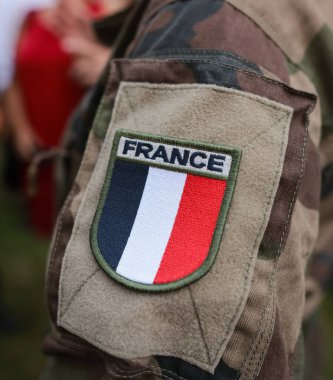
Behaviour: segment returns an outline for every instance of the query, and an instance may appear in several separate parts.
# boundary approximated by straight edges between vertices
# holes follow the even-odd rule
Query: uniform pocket
[[[115,99],[112,115],[99,156],[82,199],[62,264],[58,302],[58,324],[62,327],[111,355],[127,359],[153,355],[173,356],[213,373],[218,364],[245,306],[250,291],[254,268],[258,257],[278,255],[283,247],[288,221],[301,176],[306,138],[305,116],[311,105],[307,98],[283,85],[255,74],[232,68],[216,67],[213,63],[144,60],[114,62],[107,96]],[[164,268],[165,276],[157,277],[177,224],[178,216],[182,233],[174,240],[168,264]],[[232,71],[233,84],[237,78],[238,89],[224,87]],[[207,224],[215,195],[216,218]],[[211,229],[205,249],[201,248],[208,224]],[[195,183],[192,193],[184,191],[190,177]],[[229,160],[229,171],[225,172],[220,164]],[[203,253],[199,261],[188,270],[199,254],[200,248]],[[199,81],[194,79],[199,70],[204,73]],[[214,156],[210,163],[214,173],[208,173],[210,156]],[[185,150],[189,152],[188,161],[184,161]],[[218,86],[209,83],[214,76]],[[182,203],[184,195],[189,194],[188,201]],[[226,194],[220,189],[224,180]],[[222,79],[216,80],[220,69]],[[122,259],[125,264],[118,270]],[[106,100],[104,106],[112,107]],[[181,69],[186,75],[179,76]]]

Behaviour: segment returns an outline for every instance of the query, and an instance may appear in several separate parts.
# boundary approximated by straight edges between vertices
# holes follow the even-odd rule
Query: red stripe
[[[225,180],[219,180],[192,175],[188,175],[185,184],[180,204],[171,235],[158,271],[154,281],[155,284],[165,283],[178,280],[189,275],[198,269],[207,258],[215,229],[227,183]]]

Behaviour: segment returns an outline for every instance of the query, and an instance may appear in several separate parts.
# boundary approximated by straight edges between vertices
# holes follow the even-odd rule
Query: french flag
[[[113,164],[112,176],[98,224],[96,236],[99,250],[104,260],[113,271],[126,279],[142,284],[164,284],[177,281],[190,275],[202,266],[209,254],[227,185],[227,179],[209,177],[200,173],[176,171],[169,168],[159,167],[136,161],[126,160],[121,157],[116,157]]]

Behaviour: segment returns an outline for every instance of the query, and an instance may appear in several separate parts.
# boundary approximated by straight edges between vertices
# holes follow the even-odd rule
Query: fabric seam
[[[299,178],[294,191],[293,197],[290,203],[287,217],[283,233],[280,240],[280,244],[279,248],[278,255],[282,252],[284,242],[283,241],[287,231],[288,225],[292,212],[291,212],[295,203],[296,199],[304,173],[304,165],[305,153],[308,141],[308,131],[309,119],[309,115],[312,111],[315,105],[316,98],[312,96],[312,101],[311,105],[307,107],[307,110],[305,115],[306,119],[305,126],[305,135],[303,141],[303,146],[301,163],[302,165],[300,172]],[[262,359],[261,357],[257,364],[257,370],[259,371],[261,363]],[[280,255],[275,259],[276,265],[279,261]],[[276,268],[271,275],[275,277],[275,275]],[[276,295],[273,296],[276,298]]]
[[[252,250],[251,258],[249,259],[248,266],[245,273],[245,283],[248,281],[249,273],[251,267],[251,263],[253,258],[254,253],[253,251],[255,246],[257,245],[259,236],[260,236],[264,227],[265,219],[273,196],[271,196],[269,200],[269,202],[267,202],[265,210],[263,216],[263,220],[262,224],[258,233],[254,244]],[[269,192],[272,193],[272,191],[275,187],[277,183],[278,179],[278,174],[282,166],[283,169],[284,158],[283,156],[283,161],[279,162],[277,170],[275,175],[274,182]],[[241,299],[232,319],[233,322],[235,319],[244,300],[245,289],[243,289],[243,293]],[[286,128],[287,128],[287,122],[289,119],[288,115],[286,116],[283,134],[283,139],[282,141],[280,151],[281,149],[284,144]],[[229,333],[232,326],[232,321],[229,325],[229,330],[225,333],[223,338],[220,344],[219,343],[220,349],[223,345],[225,340]],[[219,351],[218,351],[214,360],[215,361],[218,356]],[[276,122],[275,125],[277,124]]]
[[[265,309],[266,310],[256,328],[257,331],[259,326],[259,330],[256,337],[255,337],[250,341],[252,342],[250,346],[252,347],[255,343],[255,342],[258,338],[258,335],[260,335],[260,326],[262,325],[262,321],[265,319],[266,313],[269,310],[270,306],[270,300],[268,295],[267,305]],[[272,292],[273,288],[273,284],[272,282],[274,274],[275,276],[276,265],[274,265],[274,267],[269,278],[270,288],[270,293]],[[245,367],[251,367],[252,362],[255,355],[256,350],[252,350],[251,358],[250,361],[245,364]],[[286,133],[286,123],[285,121],[285,125],[284,129],[283,134],[284,136]],[[280,157],[282,157],[282,147],[281,145],[280,152]],[[282,166],[283,166],[284,161],[285,157],[283,157]],[[258,348],[259,344],[259,342],[257,346]]]
[[[289,114],[286,110],[282,110],[276,105],[268,104],[255,97],[249,96],[245,94],[237,92],[237,96],[242,96],[248,99],[251,99],[272,108],[284,113],[285,118],[286,116],[286,122],[289,118]],[[237,314],[238,314],[240,305],[241,305],[244,299],[244,288],[243,290],[243,294],[241,298],[239,306],[237,308],[232,320],[232,322]],[[249,259],[249,263],[248,267],[245,272],[246,272],[246,278],[245,282],[248,281],[248,278],[250,266],[253,256]],[[229,329],[223,338],[219,346],[221,347],[225,340],[227,335],[229,334],[232,323],[230,323]],[[269,204],[267,201],[267,205],[263,217],[264,221],[267,214]],[[270,192],[271,193],[276,184],[277,176],[276,174],[274,182],[271,189]],[[189,358],[197,362],[198,361],[194,358],[190,356],[189,357],[186,353],[182,353]],[[263,229],[263,225],[262,223],[258,236],[260,235]],[[67,322],[65,323],[75,330],[77,329]],[[178,88],[175,90],[185,90],[189,88],[188,86],[182,89]],[[285,130],[288,124],[285,122],[284,131],[283,135],[285,134]],[[94,338],[94,339],[100,343],[104,346],[103,342]],[[257,236],[254,246],[257,244],[258,237]],[[213,361],[215,361],[219,353],[217,353]],[[213,90],[219,92],[223,92],[217,90],[212,88]],[[138,86],[139,87],[143,87],[145,84]],[[71,304],[74,302],[75,298],[74,297]],[[273,124],[276,125],[279,120]],[[281,144],[281,146],[283,145],[284,139]],[[213,363],[209,362],[208,364],[210,365]],[[65,313],[60,314],[63,316]],[[192,86],[196,89],[197,87]],[[273,197],[270,197],[270,201],[271,199]],[[78,295],[76,293],[75,297]],[[219,348],[218,352],[221,350]],[[69,310],[70,304],[68,308]],[[277,172],[278,174],[278,169]]]
[[[149,83],[145,82],[130,82],[123,81],[121,87],[140,88],[146,88],[153,91],[178,91],[197,90],[199,86],[205,87],[209,89],[214,92],[227,94],[233,96],[238,96],[243,98],[248,99],[266,106],[273,109],[284,113],[289,115],[289,112],[292,108],[282,103],[279,103],[273,100],[267,99],[262,96],[243,91],[237,89],[224,87],[222,86],[206,84],[153,84],[160,87],[152,87],[152,84]],[[124,89],[128,95],[128,88],[124,88]]]
[[[66,252],[68,246],[71,240],[76,236],[77,236],[78,230],[77,228],[72,234],[67,244],[63,260],[61,267],[61,271],[59,279],[59,284],[61,284],[62,273],[67,269],[68,263]],[[58,319],[64,315],[60,312],[63,308],[63,304],[64,296],[63,291],[64,291],[63,287],[59,285],[59,289],[61,294],[61,298],[58,301],[59,308],[58,313]],[[86,164],[88,155],[88,151],[89,153],[92,145],[88,145],[81,166],[82,167]],[[102,154],[103,148],[106,145],[102,145],[101,149],[99,154]],[[82,204],[82,200],[81,199],[80,205],[78,210],[80,209]],[[74,221],[73,229],[74,231],[75,226],[75,222]],[[89,180],[88,184],[89,183],[91,179],[91,175]],[[80,173],[82,177],[82,172],[80,172]],[[90,274],[88,277],[92,274],[90,272]],[[75,220],[77,215],[76,213]],[[75,298],[75,295],[72,296]],[[86,192],[86,188],[84,192]],[[69,305],[68,308],[69,310]]]
[[[201,323],[201,320],[196,306],[194,298],[192,292],[191,287],[189,284],[188,288],[190,296],[191,301],[193,306],[194,311],[199,327],[199,328],[201,335],[206,351],[207,358],[209,363],[211,363],[211,361],[209,349],[206,341]]]
[[[232,198],[239,168],[241,152],[238,148],[226,146],[219,146],[213,147],[224,152],[228,152],[233,158],[231,170],[229,174],[228,183],[221,208],[219,212],[219,218],[217,222],[215,231],[209,252],[209,254],[203,264],[193,273],[179,280],[166,284],[150,285],[135,283],[117,274],[105,261],[98,244],[97,233],[99,222],[104,205],[109,185],[112,177],[113,165],[115,158],[115,143],[120,132],[116,131],[111,153],[111,157],[108,161],[107,172],[97,210],[95,214],[91,230],[90,242],[92,251],[98,263],[109,276],[129,287],[145,291],[165,291],[174,290],[189,284],[200,278],[210,270],[214,262],[217,255],[225,223]],[[152,138],[166,142],[170,140],[181,143],[185,146],[191,146],[194,144],[199,147],[204,147],[212,145],[198,142],[194,142],[186,140],[167,138],[160,136],[150,136],[149,134],[139,133],[140,136]],[[137,120],[135,119],[136,111],[130,101],[130,97],[128,92],[126,86],[122,86],[127,102],[129,103],[135,125],[137,125]],[[135,135],[136,133],[128,131],[121,131]],[[172,90],[177,91],[182,90],[180,87]]]
[[[168,60],[150,59],[129,59],[114,59],[113,63],[129,64],[142,63],[149,63],[153,64],[164,63],[164,64],[176,62],[177,63],[206,63],[212,65],[218,66],[223,68],[224,67],[234,71],[241,72],[247,75],[255,77],[261,80],[278,86],[283,88],[292,94],[301,95],[311,100],[315,104],[317,97],[310,93],[292,88],[286,84],[275,80],[240,68],[236,68],[233,66],[215,62],[213,61],[198,59],[198,60],[170,58]],[[241,92],[250,93],[247,91],[243,91]],[[227,88],[224,86],[218,86],[220,87]],[[283,103],[280,104],[284,105]]]
[[[157,58],[163,57],[167,57],[174,53],[197,53],[206,55],[210,55],[215,54],[228,56],[234,58],[238,63],[242,65],[246,71],[248,65],[249,66],[257,71],[261,68],[253,62],[250,61],[245,58],[238,55],[232,52],[226,50],[208,49],[207,50],[203,49],[190,48],[186,49],[183,48],[179,49],[176,48],[172,49],[166,49],[160,48],[162,49],[157,49],[152,52],[152,54],[146,53],[148,54],[141,57],[153,58],[154,56]]]

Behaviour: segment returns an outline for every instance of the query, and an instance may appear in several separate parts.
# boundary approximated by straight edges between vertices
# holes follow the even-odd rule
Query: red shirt
[[[43,21],[39,18],[37,13],[32,13],[28,19],[26,27],[18,46],[17,57],[17,77],[22,93],[26,113],[32,127],[40,138],[46,148],[54,147],[59,144],[66,122],[71,113],[79,101],[84,92],[83,88],[74,82],[69,73],[69,69],[71,64],[71,58],[62,48],[59,39],[44,25]]]

